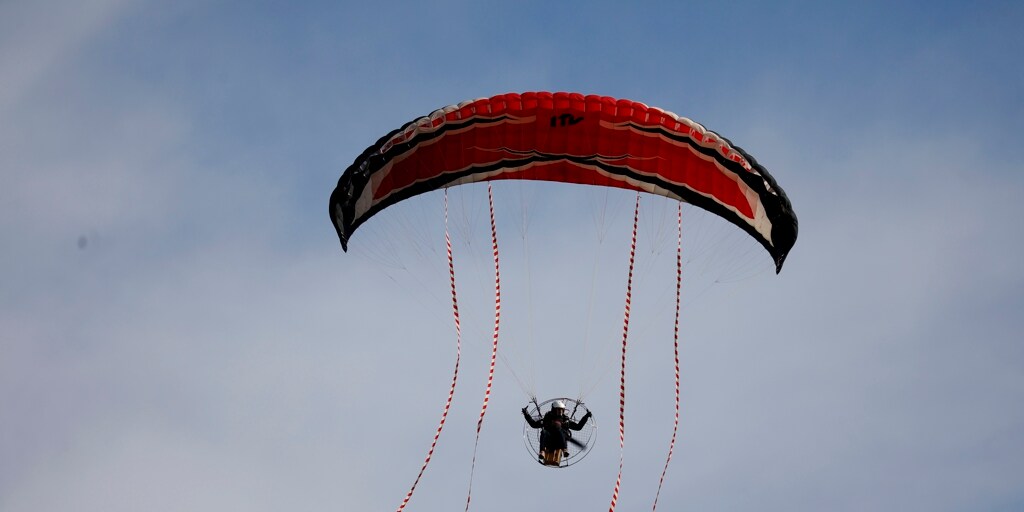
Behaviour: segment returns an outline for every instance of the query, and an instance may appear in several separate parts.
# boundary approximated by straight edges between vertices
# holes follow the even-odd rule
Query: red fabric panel
[[[663,137],[640,133],[630,128],[627,122],[642,127],[658,127],[701,141],[705,135],[661,111],[633,101],[566,93],[531,93],[522,95],[508,94],[466,103],[443,114],[436,113],[426,125],[436,127],[444,123],[468,123],[465,128],[453,129],[449,125],[440,137],[421,142],[419,147],[393,160],[374,193],[375,202],[420,181],[475,167],[518,165],[513,161],[536,155],[592,158],[606,164],[623,167],[689,188],[731,207],[747,218],[753,218],[754,209],[733,177],[721,170],[716,163],[694,151],[686,144]],[[481,175],[480,179],[531,179],[618,187],[637,190],[633,185],[604,176],[593,169],[562,160],[534,165],[517,173],[515,168],[491,177]],[[728,153],[724,142],[719,151],[735,161],[745,163],[737,152]],[[395,136],[394,142],[400,142],[412,134]]]

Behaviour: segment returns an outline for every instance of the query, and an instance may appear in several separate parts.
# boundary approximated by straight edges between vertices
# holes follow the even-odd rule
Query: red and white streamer
[[[682,266],[682,206],[681,202],[678,206],[677,221],[678,219],[676,265],[676,295],[673,344],[674,352],[675,376],[675,409],[674,424],[666,461],[660,478],[657,492],[653,504],[652,510],[656,510],[658,501],[670,461],[672,457],[677,436],[680,416],[680,374],[679,351],[679,324],[681,300]]]
[[[461,329],[456,287],[453,254],[450,234],[448,228],[448,198],[446,189],[444,196],[445,237],[449,270],[454,322],[456,333],[456,356],[454,372],[449,392],[438,427],[424,462],[411,488],[397,509],[397,512],[401,512],[409,502],[418,483],[423,475],[431,459],[447,418],[456,386],[461,355]]]
[[[465,510],[469,510],[472,492],[472,484],[478,445],[483,422],[488,406],[496,363],[499,335],[501,304],[500,270],[499,263],[499,256],[492,187],[488,182],[488,198],[495,280],[494,284],[495,294],[494,317],[494,324],[492,340],[492,350],[486,388],[482,405],[477,425],[469,485]]]
[[[638,220],[640,205],[640,194],[638,191],[635,206],[626,290],[623,327],[620,374],[619,426],[620,448],[620,458],[618,474],[612,495],[609,512],[614,512],[618,501],[624,460],[624,438],[625,380],[626,357],[631,303],[632,282],[636,249]]]

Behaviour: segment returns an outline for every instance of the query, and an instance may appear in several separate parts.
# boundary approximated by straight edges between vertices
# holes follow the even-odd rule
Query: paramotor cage
[[[533,428],[524,421],[523,439],[526,447],[532,458],[545,467],[558,468],[564,468],[577,463],[585,457],[591,450],[596,440],[594,436],[597,430],[596,418],[592,415],[580,430],[566,430],[568,436],[565,450],[561,453],[548,453],[542,452],[541,443],[542,428]],[[534,401],[527,404],[527,412],[535,419],[540,420],[551,408],[551,404],[558,400],[564,402],[566,414],[571,421],[578,423],[589,410],[582,402],[569,398],[562,397],[547,400],[538,404]]]

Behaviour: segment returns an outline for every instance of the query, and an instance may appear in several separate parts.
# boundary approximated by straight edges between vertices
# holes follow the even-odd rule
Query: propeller
[[[575,439],[574,439],[571,435],[566,437],[567,441],[572,444],[580,448],[581,449],[586,449],[587,445]]]

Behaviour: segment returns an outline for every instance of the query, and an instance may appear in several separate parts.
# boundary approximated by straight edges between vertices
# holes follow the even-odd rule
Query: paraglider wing
[[[396,129],[365,150],[343,174],[330,199],[330,214],[344,250],[355,230],[377,212],[404,199],[436,189],[487,180],[528,179],[624,188],[657,194],[694,204],[730,221],[758,240],[772,256],[779,272],[797,237],[797,220],[787,196],[771,176],[754,158],[721,136],[688,119],[635,101],[571,93],[531,92],[483,98],[445,107]]]

